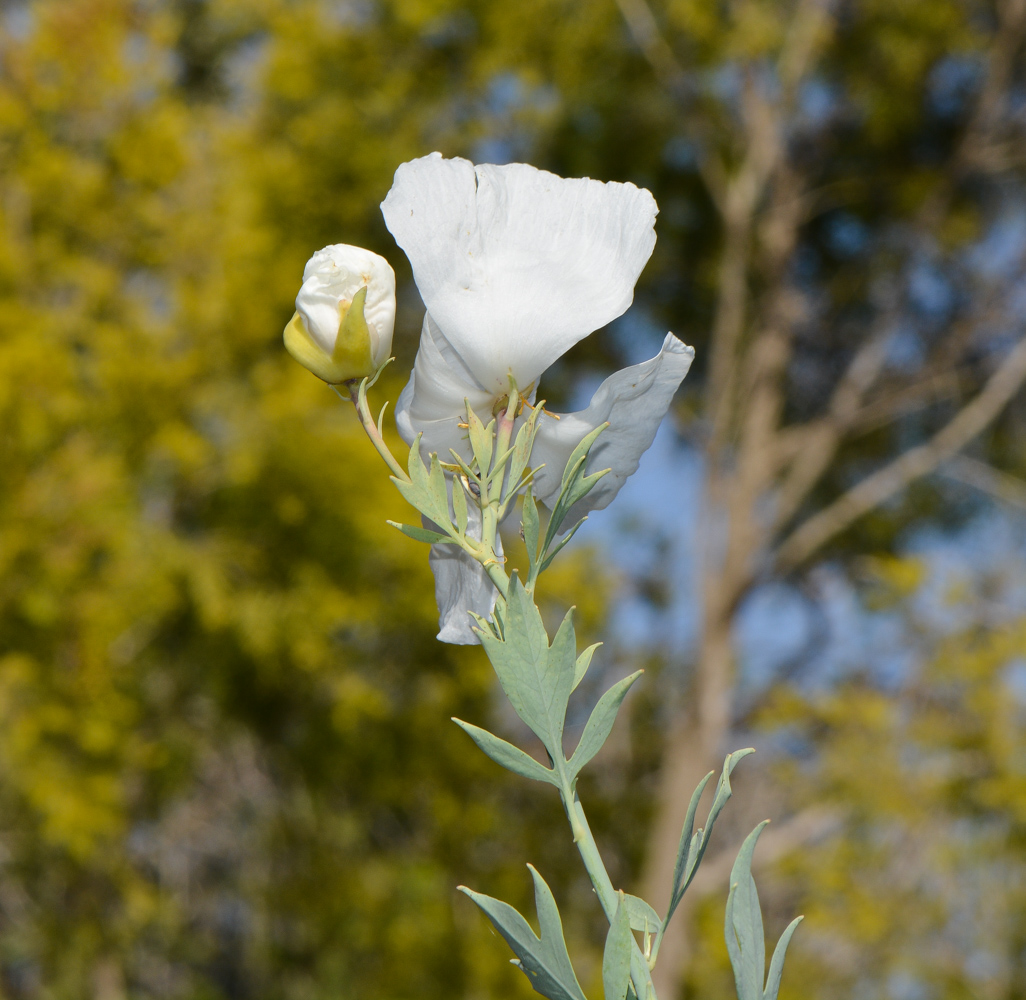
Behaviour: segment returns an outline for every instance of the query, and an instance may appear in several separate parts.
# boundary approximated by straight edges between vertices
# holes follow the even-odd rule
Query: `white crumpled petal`
[[[487,423],[495,397],[481,387],[434,323],[430,314],[425,314],[420,343],[411,376],[397,402],[395,417],[398,431],[407,445],[411,445],[417,433],[423,432],[421,452],[426,457],[432,453],[438,454],[442,461],[452,461],[448,450],[453,449],[469,462],[471,455],[467,431],[458,425],[466,419],[465,399],[474,411]]]
[[[563,470],[574,448],[593,429],[606,421],[610,423],[591,448],[586,468],[588,473],[608,468],[612,470],[599,480],[591,492],[574,506],[563,523],[566,530],[590,511],[604,508],[612,501],[627,478],[636,471],[641,456],[650,446],[675,392],[690,368],[695,352],[671,334],[667,334],[659,354],[650,360],[617,372],[605,380],[594,394],[587,409],[555,418],[543,414],[540,419],[538,433],[532,454],[531,467],[546,466],[535,474],[534,494],[551,508],[558,498]]]
[[[415,279],[428,312],[478,383],[495,397],[507,392],[510,372],[524,390],[575,343],[622,314],[632,302],[634,286],[655,245],[656,203],[650,192],[630,184],[563,178],[525,164],[479,165],[434,154],[400,165],[382,209],[386,224],[412,264]]]
[[[437,638],[441,641],[453,644],[475,644],[480,641],[472,629],[476,623],[469,612],[488,618],[493,612],[497,597],[497,590],[481,565],[461,549],[452,544],[435,544],[430,547],[429,562],[435,581],[435,595],[439,613],[439,631]],[[471,504],[468,507],[468,533],[479,540],[481,532],[481,511]],[[495,551],[499,560],[503,558],[501,538],[496,534]],[[431,522],[425,520],[425,526],[431,528]]]

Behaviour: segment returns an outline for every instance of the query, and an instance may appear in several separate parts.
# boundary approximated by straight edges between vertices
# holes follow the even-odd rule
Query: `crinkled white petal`
[[[464,159],[444,159],[437,153],[400,165],[382,210],[389,229],[410,260],[418,288],[430,314],[479,384],[497,396],[507,391],[510,372],[524,389],[575,343],[622,314],[632,302],[634,286],[654,247],[656,204],[650,192],[630,184],[563,178],[524,164],[476,166]]]
[[[493,612],[497,596],[496,588],[480,564],[456,545],[436,544],[430,547],[429,564],[435,577],[435,593],[439,614],[438,640],[453,644],[475,644],[480,641],[472,629],[475,624],[470,611],[487,619]],[[471,504],[468,508],[468,534],[479,539],[481,532],[481,512]],[[497,534],[494,548],[499,560],[503,558],[501,540]],[[425,527],[437,527],[425,519]]]
[[[587,409],[555,418],[542,414],[530,464],[535,468],[544,463],[545,467],[536,472],[534,490],[536,496],[551,507],[558,498],[562,474],[571,453],[584,437],[602,423],[610,422],[590,450],[586,471],[590,473],[607,468],[613,470],[599,480],[591,492],[572,508],[563,524],[567,529],[590,511],[603,508],[611,502],[627,478],[636,471],[641,456],[649,447],[678,387],[688,371],[695,351],[668,333],[658,355],[650,360],[617,372],[605,380],[595,393]]]
[[[364,312],[371,338],[371,355],[375,364],[380,365],[388,356],[391,349],[395,315],[395,275],[385,258],[363,248],[338,243],[324,248],[313,255],[305,266],[302,286],[296,298],[296,306],[311,337],[329,354],[333,351],[343,313],[361,287],[368,286]]]
[[[411,446],[417,433],[423,432],[422,453],[425,457],[436,452],[444,462],[451,460],[450,449],[455,449],[468,463],[471,455],[467,430],[459,426],[465,419],[465,399],[483,420],[489,420],[494,397],[482,388],[441,333],[429,314],[425,314],[420,343],[411,376],[397,402],[395,419],[400,436]]]

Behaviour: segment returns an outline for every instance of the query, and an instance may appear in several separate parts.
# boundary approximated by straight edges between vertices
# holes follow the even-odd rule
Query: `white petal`
[[[493,613],[498,591],[480,564],[456,546],[447,544],[435,544],[430,547],[429,563],[435,578],[435,593],[439,614],[439,631],[437,638],[441,641],[453,644],[475,644],[480,641],[472,629],[475,623],[471,611],[486,619]],[[469,518],[468,531],[473,537],[481,538],[481,512],[470,504],[468,511]],[[496,534],[495,551],[501,561],[503,555],[501,538]],[[425,519],[425,527],[437,527]]]
[[[585,410],[563,416],[558,420],[542,414],[531,461],[533,468],[545,462],[545,467],[535,475],[535,495],[551,507],[557,500],[563,471],[574,448],[594,428],[607,421],[610,425],[592,446],[586,468],[588,473],[608,468],[612,470],[601,479],[587,496],[573,507],[563,525],[567,529],[591,510],[602,509],[612,501],[625,481],[637,468],[641,456],[651,444],[676,390],[688,371],[695,351],[668,333],[658,356],[615,373],[603,382]]]
[[[296,298],[296,306],[311,337],[329,354],[334,350],[343,310],[347,309],[357,291],[367,285],[364,313],[372,340],[371,355],[375,364],[381,364],[390,353],[395,316],[395,275],[385,258],[363,248],[338,243],[324,248],[313,255],[305,266],[302,286]]]
[[[401,165],[382,208],[386,224],[411,261],[416,282],[428,311],[480,384],[497,396],[507,391],[510,372],[524,389],[575,343],[623,313],[632,302],[634,286],[654,247],[656,204],[650,192],[630,184],[563,178],[524,164],[475,166],[464,159],[444,159],[437,153]]]
[[[450,461],[449,448],[454,449],[468,462],[471,455],[467,431],[458,425],[465,420],[465,399],[484,421],[489,420],[494,396],[485,392],[454,351],[430,316],[426,313],[415,364],[409,380],[397,402],[395,419],[400,435],[407,444],[411,446],[417,433],[423,432],[422,451],[424,457],[436,452],[443,461]]]

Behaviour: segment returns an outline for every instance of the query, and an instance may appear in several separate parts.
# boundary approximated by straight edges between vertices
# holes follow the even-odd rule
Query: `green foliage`
[[[534,934],[526,920],[512,907],[503,902],[462,887],[462,891],[472,899],[486,914],[517,956],[516,963],[526,975],[535,991],[552,1000],[586,1000],[573,970],[564,940],[562,926],[557,906],[548,886],[536,870],[529,866],[534,882],[536,907],[540,928],[540,937]],[[629,949],[627,969],[629,975]]]
[[[768,975],[765,966],[765,945],[762,912],[755,882],[751,872],[752,857],[760,834],[769,821],[763,821],[745,840],[731,871],[729,892],[725,915],[725,938],[734,974],[738,1000],[777,1000],[782,976],[784,960],[789,942],[802,917],[796,917],[784,931],[773,954]]]

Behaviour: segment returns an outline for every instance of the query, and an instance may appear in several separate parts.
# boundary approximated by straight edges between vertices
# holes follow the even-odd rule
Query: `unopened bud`
[[[293,358],[324,381],[334,385],[373,374],[389,356],[395,319],[395,275],[385,258],[362,248],[340,244],[326,247],[314,254],[304,269],[303,284],[296,299],[296,312],[284,331],[285,346]]]

